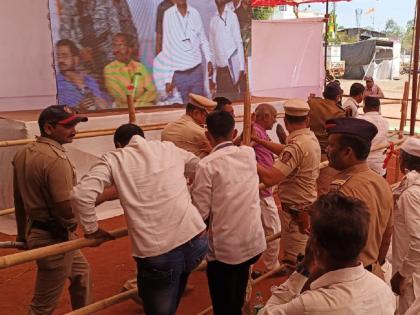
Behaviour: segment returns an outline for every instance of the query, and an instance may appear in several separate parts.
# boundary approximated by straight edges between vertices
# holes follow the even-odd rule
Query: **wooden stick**
[[[14,208],[10,208],[8,209],[0,210],[0,216],[9,215],[9,214],[13,214],[15,210]]]
[[[277,273],[281,271],[285,266],[286,265],[280,264],[281,265],[268,272],[265,273],[259,277],[253,280],[252,281],[252,285],[254,285],[268,278],[273,276]]]
[[[13,248],[24,249],[25,245],[26,244],[22,242],[8,241],[3,241],[5,242],[0,242],[0,248]]]
[[[419,62],[420,40],[420,0],[416,0],[416,7],[415,30],[414,51],[413,64],[413,68],[412,93],[411,113],[410,130],[410,135],[413,136],[415,131],[415,123],[417,111],[418,101],[417,91],[418,85],[418,81],[419,77],[418,76]]]
[[[55,244],[26,251],[8,255],[0,257],[0,269],[2,269],[16,265],[47,257],[53,255],[65,253],[71,251],[80,249],[86,247],[98,246],[101,242],[101,240],[95,239],[79,238],[74,240],[69,241]],[[112,236],[116,238],[120,238],[128,235],[126,228],[114,230],[109,232]]]
[[[102,310],[111,306],[125,301],[131,298],[136,296],[138,293],[138,289],[131,289],[126,291],[93,303],[84,307],[68,313],[65,314],[68,315],[84,315],[91,314],[98,311]]]
[[[409,89],[409,82],[406,81],[404,84],[403,100],[401,103],[401,114],[399,132],[399,138],[401,139],[403,136],[404,130],[405,124],[406,126],[407,110],[408,103]]]
[[[245,85],[246,89],[244,97],[244,115],[243,130],[242,143],[245,145],[250,145],[251,141],[251,99],[249,83],[248,66],[248,55],[249,43],[248,43],[245,48],[245,69],[244,73],[245,79]]]
[[[128,94],[127,95],[128,112],[129,118],[129,123],[134,124],[136,124],[136,112],[135,107],[133,101],[133,94],[130,93]]]

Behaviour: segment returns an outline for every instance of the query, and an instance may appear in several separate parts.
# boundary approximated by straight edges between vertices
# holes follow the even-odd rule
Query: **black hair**
[[[218,104],[217,105],[214,110],[219,110],[219,111],[223,110],[223,108],[227,105],[231,105],[232,103],[228,98],[224,97],[216,97],[212,100],[214,101]]]
[[[380,99],[378,97],[367,96],[364,100],[364,106],[367,108],[372,109],[376,109],[380,107]]]
[[[316,201],[312,207],[311,216],[311,235],[315,243],[326,251],[329,257],[336,262],[341,263],[350,262],[357,259],[360,253],[365,246],[368,237],[370,216],[369,210],[365,203],[358,199],[346,196],[339,192],[332,192],[322,196]]]
[[[65,46],[69,47],[70,51],[73,56],[78,56],[80,55],[80,51],[76,44],[71,40],[69,39],[62,39],[56,42],[56,48],[63,46]]]
[[[361,161],[366,160],[370,152],[371,147],[371,143],[368,142],[359,137],[354,135],[344,134],[340,134],[339,140],[338,140],[340,148],[341,149],[345,149],[343,148],[349,147],[352,149],[356,156],[357,160]]]
[[[400,150],[400,157],[403,161],[404,163],[404,167],[409,170],[414,170],[418,172],[420,172],[420,157],[416,156],[413,155],[408,153],[403,150]]]
[[[353,83],[350,88],[350,96],[355,97],[359,95],[364,93],[365,89],[364,85],[363,85],[359,83]]]
[[[134,124],[128,123],[129,124],[124,124],[117,128],[114,134],[114,142],[115,146],[118,142],[122,147],[126,146],[134,135],[139,135],[144,138],[144,133],[142,129],[138,126]]]
[[[229,134],[234,130],[235,123],[234,119],[230,113],[223,111],[213,111],[207,116],[206,120],[207,128],[210,134],[216,139],[224,138],[228,138]]]
[[[125,40],[128,47],[133,48],[133,40],[132,36],[129,35],[125,33],[118,33],[113,36],[113,40],[115,40],[115,38],[119,37],[123,37]]]
[[[339,85],[335,83],[329,83],[325,88],[323,94],[324,98],[335,101],[337,97],[338,96],[340,95],[342,90],[341,89]]]
[[[299,124],[305,122],[307,115],[303,116],[294,116],[286,114],[285,115],[284,119],[289,123],[292,124]]]

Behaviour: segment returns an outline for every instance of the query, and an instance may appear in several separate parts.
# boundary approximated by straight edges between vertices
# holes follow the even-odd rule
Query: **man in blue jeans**
[[[137,265],[139,296],[143,299],[145,314],[150,315],[170,315],[175,314],[189,275],[199,264],[207,253],[208,241],[204,232],[206,226],[197,209],[192,204],[185,177],[192,178],[199,160],[195,155],[178,148],[170,142],[146,141],[141,127],[131,124],[119,126],[115,133],[114,140],[117,150],[105,154],[73,190],[72,207],[87,238],[103,238],[106,232],[100,229],[98,225],[94,206],[97,196],[106,188],[109,192],[114,187],[114,196],[110,193],[109,198],[119,196],[127,222],[133,255]]]

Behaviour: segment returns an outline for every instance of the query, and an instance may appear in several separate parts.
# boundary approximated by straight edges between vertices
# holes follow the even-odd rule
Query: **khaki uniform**
[[[327,158],[325,150],[328,144],[328,135],[325,128],[325,123],[328,119],[335,118],[345,117],[345,111],[334,102],[335,101],[315,97],[309,99],[308,103],[311,109],[309,114],[310,118],[310,128],[314,133],[320,143],[322,156],[321,161],[327,161]],[[328,192],[330,183],[339,172],[328,166],[321,169],[317,182],[318,192],[319,196]]]
[[[199,126],[188,114],[184,114],[181,118],[175,121],[168,124],[164,129],[161,134],[161,141],[169,141],[173,143],[178,147],[185,150],[190,152],[201,158],[207,155],[205,152],[200,151],[200,147],[202,143],[207,141],[205,134],[205,128]]]
[[[16,211],[24,212],[28,220],[26,237],[27,245],[31,249],[59,243],[64,240],[52,235],[48,228],[53,220],[61,227],[60,222],[64,220],[55,213],[54,204],[70,200],[70,193],[76,181],[74,169],[67,156],[64,148],[53,140],[41,136],[36,142],[29,145],[17,153],[13,161],[14,167],[14,181],[15,205]],[[30,314],[51,314],[55,309],[67,278],[72,282],[69,288],[73,310],[89,304],[91,283],[89,265],[80,250],[64,254],[56,255],[37,260],[38,270],[36,280],[34,296],[30,308]],[[65,238],[73,239],[77,237],[72,233],[67,231],[63,228]],[[36,225],[47,225],[47,229]]]
[[[282,235],[281,236],[281,246],[284,250],[284,260],[294,264],[299,253],[304,253],[307,240],[307,235],[300,232],[298,224],[293,220],[288,208],[290,207],[305,208],[311,205],[317,199],[316,183],[319,173],[319,166],[321,157],[320,146],[314,134],[308,127],[291,133],[287,140],[287,144],[274,165],[286,178],[278,185],[278,192],[282,205],[283,209],[280,213]]]
[[[339,191],[348,196],[357,198],[366,203],[370,211],[370,221],[368,238],[365,246],[360,255],[360,259],[364,266],[371,266],[373,270],[377,266],[379,251],[382,243],[383,235],[388,226],[393,226],[393,220],[392,212],[393,206],[393,198],[391,190],[385,179],[369,168],[365,162],[348,168],[339,173],[335,180],[331,184],[330,191]]]

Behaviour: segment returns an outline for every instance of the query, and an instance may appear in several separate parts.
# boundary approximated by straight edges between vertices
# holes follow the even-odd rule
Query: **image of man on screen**
[[[114,36],[113,41],[113,51],[115,58],[115,60],[105,66],[104,72],[105,84],[109,94],[112,96],[119,108],[125,108],[128,106],[127,101],[127,94],[132,92],[135,107],[153,105],[157,95],[151,74],[143,64],[137,61],[132,58],[134,48],[131,39],[128,35],[120,33]],[[128,88],[132,86],[132,90]]]
[[[172,69],[168,73],[165,82],[166,93],[171,94],[175,86],[180,93],[184,104],[187,103],[189,93],[201,95],[205,95],[203,65],[203,54],[206,63],[207,77],[213,76],[213,66],[211,62],[211,55],[207,38],[205,34],[201,17],[198,11],[194,8],[187,4],[187,0],[175,0],[176,5],[166,10],[163,21],[163,52],[170,57],[170,64]]]
[[[224,96],[234,100],[239,98],[239,82],[243,80],[245,65],[243,46],[238,19],[236,15],[232,10],[228,8],[226,0],[215,0],[217,8],[217,12],[213,17],[210,22],[209,42],[213,60],[213,64],[215,68],[216,96]]]
[[[56,55],[59,71],[57,75],[57,82],[58,102],[62,105],[67,105],[71,107],[82,111],[91,110],[106,109],[110,107],[110,105],[103,92],[101,92],[99,85],[94,78],[83,71],[79,65],[80,57],[80,53],[78,48],[74,42],[68,39],[61,39],[56,44]]]
[[[103,70],[105,65],[112,61],[113,57],[112,42],[113,36],[119,33],[123,33],[128,34],[133,37],[134,47],[138,47],[138,37],[137,30],[133,22],[131,13],[128,5],[127,0],[62,0],[57,1],[60,6],[60,25],[59,30],[60,38],[69,38],[81,47],[81,62],[86,70],[91,72],[103,87]],[[137,56],[137,50],[133,53]]]
[[[157,9],[156,26],[156,55],[157,55],[162,51],[163,31],[163,19],[165,11],[175,4],[175,0],[164,0],[158,5]]]

